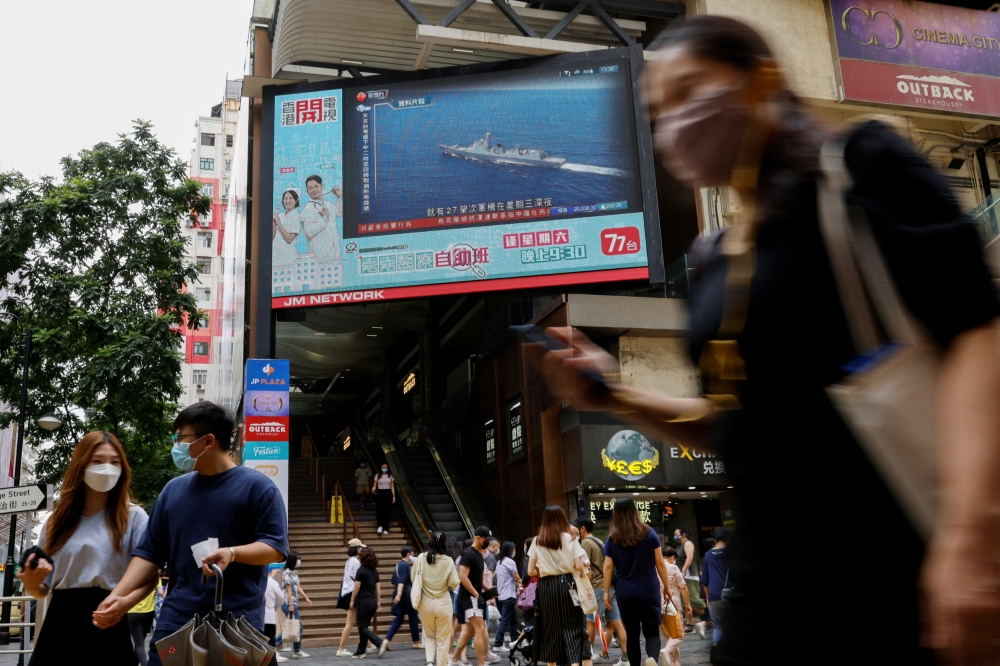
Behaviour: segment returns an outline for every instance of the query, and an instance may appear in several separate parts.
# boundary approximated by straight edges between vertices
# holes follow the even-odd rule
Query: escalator
[[[1000,207],[1000,190],[996,190],[977,206],[967,211],[967,215],[976,223],[984,249],[984,256],[995,280],[1000,280]]]
[[[411,446],[402,447],[403,454],[422,497],[430,512],[436,529],[456,538],[460,542],[469,536],[459,508],[455,503],[428,447],[420,444]]]

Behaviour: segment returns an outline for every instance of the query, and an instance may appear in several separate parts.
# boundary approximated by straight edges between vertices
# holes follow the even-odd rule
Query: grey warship
[[[438,144],[444,154],[469,160],[502,164],[534,167],[553,168],[558,169],[567,161],[563,158],[549,157],[546,151],[538,149],[506,148],[500,143],[493,143],[493,135],[488,131],[484,138],[479,139],[467,146]]]

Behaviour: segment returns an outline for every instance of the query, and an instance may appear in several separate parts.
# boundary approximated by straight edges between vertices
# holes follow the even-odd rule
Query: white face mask
[[[98,492],[108,492],[116,486],[121,474],[121,468],[109,463],[104,463],[90,466],[85,470],[84,481],[89,487]]]

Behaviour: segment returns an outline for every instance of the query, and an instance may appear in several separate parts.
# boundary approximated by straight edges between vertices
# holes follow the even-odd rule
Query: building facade
[[[214,364],[219,362],[219,340],[222,330],[221,318],[223,295],[225,220],[236,147],[237,122],[240,105],[241,81],[227,81],[223,102],[213,107],[209,116],[198,117],[189,166],[191,179],[202,183],[202,194],[212,199],[211,210],[196,221],[186,224],[184,231],[187,238],[188,260],[194,263],[199,274],[198,280],[188,287],[195,295],[201,315],[197,327],[188,325],[184,329],[184,361],[182,365],[182,381],[184,392],[180,400],[181,407],[209,398]]]

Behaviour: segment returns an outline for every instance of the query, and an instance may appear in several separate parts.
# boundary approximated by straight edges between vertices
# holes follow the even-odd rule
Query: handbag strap
[[[856,208],[848,209],[844,196],[853,188],[853,181],[846,168],[844,157],[844,141],[834,140],[824,144],[820,157],[822,176],[818,182],[819,221],[822,234],[856,351],[862,353],[877,348],[882,341],[879,324],[883,325],[891,340],[907,344],[914,344],[922,337],[904,306],[863,212]]]

